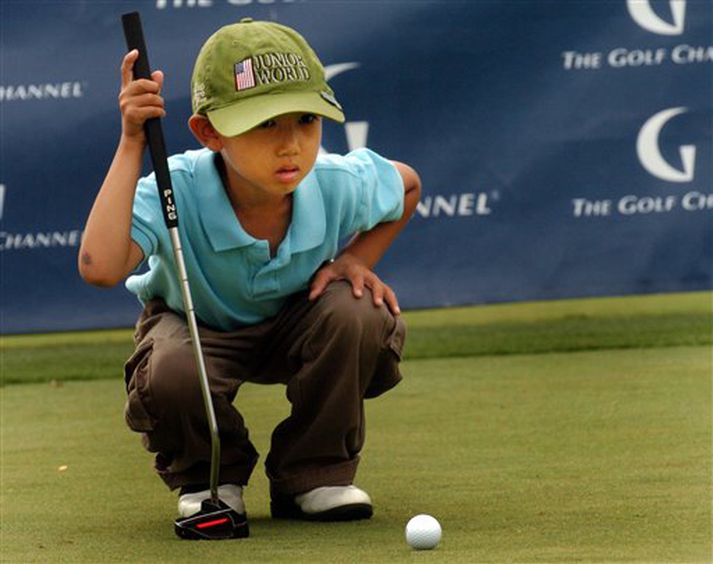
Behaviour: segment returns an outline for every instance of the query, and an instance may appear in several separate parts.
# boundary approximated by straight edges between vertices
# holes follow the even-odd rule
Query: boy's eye
[[[318,115],[312,114],[301,114],[298,119],[298,123],[301,125],[308,125],[316,122],[320,119]],[[271,119],[263,122],[256,128],[261,129],[270,129],[278,126],[277,119]]]
[[[302,124],[311,124],[319,120],[319,117],[314,114],[302,114],[304,115],[300,116],[299,122]]]

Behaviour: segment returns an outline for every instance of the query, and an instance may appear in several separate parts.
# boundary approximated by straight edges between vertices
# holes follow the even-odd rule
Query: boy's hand
[[[133,67],[139,55],[138,50],[134,49],[124,57],[121,68],[121,90],[119,96],[119,103],[122,116],[122,134],[125,140],[138,142],[142,144],[146,143],[143,127],[145,121],[151,118],[164,117],[166,113],[164,107],[164,100],[160,93],[164,78],[162,71],[153,71],[151,80],[141,79],[133,80]]]
[[[308,299],[312,301],[318,298],[332,281],[339,280],[348,280],[352,286],[353,294],[356,298],[362,298],[365,286],[371,290],[374,305],[379,307],[386,303],[393,315],[400,315],[400,310],[396,296],[392,289],[386,284],[372,271],[357,258],[349,253],[342,253],[335,261],[322,267],[313,278]]]

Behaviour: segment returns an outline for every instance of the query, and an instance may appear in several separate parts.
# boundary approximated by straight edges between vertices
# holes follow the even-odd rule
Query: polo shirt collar
[[[196,199],[198,203],[200,216],[206,235],[214,251],[219,252],[231,249],[243,247],[254,244],[256,240],[243,229],[236,217],[229,199],[224,189],[221,177],[215,164],[215,152],[205,149],[198,158],[195,165],[195,179]]]
[[[219,252],[253,245],[257,240],[242,228],[233,210],[232,205],[226,193],[219,173],[215,163],[215,153],[206,149],[198,158],[195,165],[196,186],[200,217],[208,239],[214,251]],[[292,218],[288,232],[291,253],[309,250],[323,244],[326,232],[325,207],[316,177],[312,171],[297,188],[294,195]]]
[[[326,227],[325,207],[319,185],[313,170],[302,182],[294,193],[292,217],[289,232],[291,253],[295,253],[309,250],[322,245],[325,239]]]

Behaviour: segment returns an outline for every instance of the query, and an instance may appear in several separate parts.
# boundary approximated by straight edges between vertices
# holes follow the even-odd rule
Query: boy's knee
[[[155,346],[149,363],[151,403],[159,410],[164,413],[186,405],[186,402],[192,403],[201,398],[200,385],[193,350],[189,342],[173,341],[167,341]]]
[[[366,290],[361,298],[354,298],[351,285],[347,281],[330,284],[324,296],[319,313],[319,331],[314,332],[310,346],[313,351],[329,351],[346,359],[354,350],[359,350],[358,361],[359,369],[353,372],[347,370],[339,373],[357,375],[361,381],[363,397],[375,397],[394,387],[401,379],[399,368],[405,338],[406,328],[401,316],[394,316],[386,306],[374,306],[371,290]]]
[[[386,306],[374,306],[371,289],[365,288],[362,297],[358,298],[354,296],[351,284],[344,281],[339,281],[331,284],[325,293],[321,313],[325,323],[330,330],[344,330],[355,331],[370,336],[381,336],[393,323],[393,316]]]

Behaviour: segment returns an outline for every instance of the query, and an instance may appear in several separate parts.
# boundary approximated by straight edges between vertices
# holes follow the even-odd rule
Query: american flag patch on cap
[[[235,78],[236,90],[240,91],[255,87],[255,79],[253,71],[253,66],[251,57],[234,64],[235,73]]]

